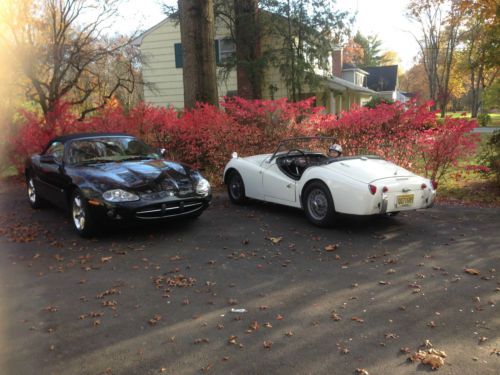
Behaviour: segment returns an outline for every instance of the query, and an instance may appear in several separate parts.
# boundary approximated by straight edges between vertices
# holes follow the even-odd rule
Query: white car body
[[[370,156],[348,157],[342,157],[336,160],[317,153],[310,154],[326,158],[330,161],[320,165],[307,165],[299,178],[292,178],[284,172],[277,162],[280,157],[285,158],[287,153],[275,154],[258,155],[247,157],[238,157],[235,153],[224,169],[224,180],[227,184],[227,178],[232,170],[236,171],[240,174],[244,184],[245,196],[249,198],[276,203],[299,208],[305,208],[302,196],[305,188],[310,182],[319,180],[327,186],[333,200],[335,212],[340,213],[358,215],[388,214],[403,211],[428,208],[433,205],[436,193],[431,181],[417,175],[388,161]],[[372,193],[369,185],[376,186],[376,192]]]

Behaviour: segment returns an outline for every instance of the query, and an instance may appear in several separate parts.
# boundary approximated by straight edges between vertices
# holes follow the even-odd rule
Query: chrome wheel
[[[78,231],[83,231],[85,228],[85,223],[86,219],[85,214],[85,208],[84,208],[82,199],[79,195],[75,195],[73,199],[72,210],[72,216],[75,227]]]
[[[307,198],[307,204],[309,213],[314,220],[321,221],[327,216],[328,212],[328,200],[324,192],[320,189],[316,188],[310,192]]]
[[[32,179],[31,177],[28,181],[28,188],[27,186],[28,192],[28,197],[31,204],[34,205],[37,203],[37,197],[35,187]]]

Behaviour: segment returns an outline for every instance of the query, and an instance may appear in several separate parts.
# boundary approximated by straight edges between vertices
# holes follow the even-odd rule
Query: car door
[[[262,166],[263,168],[262,179],[263,191],[265,200],[268,201],[290,205],[296,201],[296,181],[287,176],[281,171],[276,163],[276,158],[269,162],[265,161]]]
[[[40,155],[37,174],[38,184],[39,191],[44,198],[61,207],[65,207],[66,203],[66,198],[64,188],[65,180],[63,163],[64,149],[64,144],[55,140],[42,155]]]

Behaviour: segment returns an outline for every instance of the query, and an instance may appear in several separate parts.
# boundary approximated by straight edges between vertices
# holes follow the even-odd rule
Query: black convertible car
[[[125,134],[92,133],[67,135],[52,139],[41,154],[33,156],[27,160],[25,172],[29,202],[33,208],[38,208],[46,201],[70,211],[72,224],[79,234],[85,236],[92,235],[104,220],[116,221],[135,220],[142,221],[163,219],[173,217],[198,217],[208,206],[211,200],[211,188],[209,183],[198,171],[190,169],[188,166],[163,159],[161,151],[155,150],[136,138]]]

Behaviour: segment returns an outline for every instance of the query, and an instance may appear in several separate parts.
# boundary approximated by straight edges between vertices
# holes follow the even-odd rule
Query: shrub
[[[495,176],[498,184],[500,185],[500,130],[496,130],[491,136],[479,156],[480,162],[490,170]]]
[[[444,120],[428,130],[423,131],[417,142],[421,153],[425,175],[434,181],[439,181],[446,171],[453,165],[457,165],[460,158],[465,158],[474,154],[476,149],[479,138],[479,134],[471,134],[471,132],[476,125],[475,121],[470,121],[463,118],[454,118],[446,117]]]
[[[374,108],[380,104],[393,104],[394,102],[393,100],[384,98],[380,96],[373,96],[368,102],[364,104],[365,107],[373,109]]]
[[[49,140],[58,135],[79,132],[123,132],[139,137],[153,146],[165,148],[169,157],[201,169],[218,182],[232,151],[236,151],[243,156],[274,151],[279,141],[285,138],[307,136],[319,134],[336,137],[343,147],[346,154],[376,154],[417,172],[419,167],[430,177],[438,179],[447,168],[465,154],[473,152],[475,139],[468,133],[475,124],[465,119],[445,119],[438,123],[434,112],[428,110],[429,103],[418,106],[414,101],[404,104],[398,102],[393,104],[382,103],[373,108],[361,107],[342,113],[340,119],[325,113],[323,108],[314,107],[314,98],[292,104],[285,99],[274,100],[247,100],[239,98],[231,98],[222,102],[223,109],[208,105],[199,105],[192,110],[178,111],[172,108],[160,108],[142,103],[128,112],[113,101],[94,116],[79,122],[64,102],[57,106],[55,111],[46,117],[29,112],[23,112],[24,120],[9,144],[11,161],[22,173],[24,159],[33,153],[40,152]]]
[[[488,114],[479,114],[477,117],[479,123],[481,127],[485,127],[489,125],[491,122],[491,116]]]

